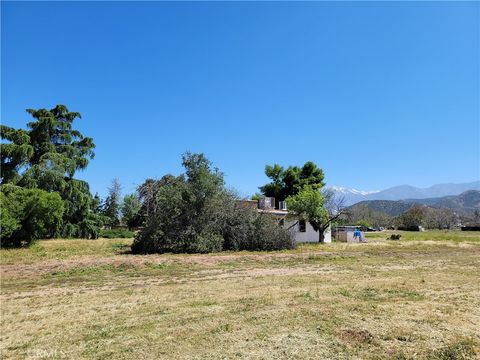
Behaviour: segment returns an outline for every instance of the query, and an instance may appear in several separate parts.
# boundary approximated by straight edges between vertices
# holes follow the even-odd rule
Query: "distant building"
[[[351,225],[347,225],[345,226],[337,226],[333,232],[335,240],[340,242],[355,243],[362,242],[366,241],[364,235],[359,226]]]
[[[257,201],[253,200],[239,200],[238,202],[239,206],[246,207],[257,208],[258,211],[262,213],[267,213],[274,216],[278,221],[279,225],[291,232],[291,233],[297,243],[315,243],[319,242],[319,233],[313,229],[311,224],[303,219],[296,218],[289,214],[287,208],[287,203],[284,201],[278,201],[278,207],[276,207],[275,197],[265,197]],[[324,242],[330,244],[332,240],[330,227],[324,233]]]

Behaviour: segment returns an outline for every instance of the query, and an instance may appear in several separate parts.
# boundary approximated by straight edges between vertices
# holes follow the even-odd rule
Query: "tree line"
[[[148,179],[133,193],[121,198],[121,184],[114,179],[103,202],[98,195],[92,196],[88,183],[75,177],[77,172],[86,169],[89,163],[95,156],[93,138],[85,136],[74,127],[74,122],[82,117],[79,112],[70,112],[65,105],[58,105],[51,109],[27,109],[33,120],[27,123],[27,129],[17,129],[4,125],[0,127],[1,142],[0,210],[1,246],[22,246],[40,238],[71,237],[96,239],[102,228],[114,227],[123,224],[131,228],[140,228],[131,248],[136,252],[206,252],[231,249],[239,250],[246,249],[261,250],[289,248],[295,246],[290,232],[278,226],[278,221],[267,214],[260,213],[254,209],[239,207],[237,193],[226,188],[222,173],[210,163],[203,154],[184,153],[182,160],[185,172],[178,176],[166,175],[158,180]],[[286,169],[278,165],[266,166],[266,174],[272,181],[259,188],[263,196],[273,196],[279,201],[288,199],[292,213],[309,221],[316,229],[323,230],[340,214],[327,210],[332,198],[322,191],[325,184],[323,171],[311,161],[301,167],[291,166]]]
[[[480,219],[480,213],[477,217],[475,213],[470,216],[467,214],[456,214],[452,209],[438,208],[434,208],[420,204],[414,204],[408,209],[398,216],[392,216],[380,211],[376,211],[370,208],[365,204],[361,204],[352,207],[348,209],[348,215],[342,220],[346,223],[369,227],[380,227],[401,229],[408,230],[414,230],[423,227],[427,229],[451,229],[455,227],[460,223],[471,223],[476,224]]]
[[[85,169],[94,157],[95,145],[92,138],[84,136],[74,126],[74,121],[82,117],[79,112],[70,112],[66,106],[58,105],[52,109],[27,109],[33,120],[27,124],[27,129],[17,129],[4,125],[0,126],[1,144],[0,208],[1,246],[19,246],[31,243],[35,239],[60,237],[97,238],[102,229],[122,225],[139,230],[132,245],[132,252],[208,252],[226,250],[271,250],[294,247],[291,231],[278,226],[278,220],[255,209],[239,206],[237,193],[225,187],[223,174],[203,154],[185,153],[182,157],[183,173],[177,176],[168,174],[158,179],[148,179],[138,187],[135,193],[122,196],[121,184],[115,178],[109,188],[107,197],[102,201],[98,195],[92,195],[88,183],[74,177],[77,172]],[[323,242],[324,232],[330,226],[354,221],[359,224],[390,222],[384,216],[368,210],[352,212],[343,205],[343,200],[325,188],[324,171],[314,163],[309,161],[302,166],[283,167],[277,164],[265,166],[265,174],[270,180],[251,198],[274,197],[277,205],[281,201],[287,201],[290,218],[307,220],[319,234],[319,242]],[[451,225],[453,220],[446,212],[435,212],[419,207],[414,207],[394,221],[407,227],[427,223],[431,226]]]
[[[203,154],[185,153],[182,158],[184,173],[178,176],[168,174],[158,179],[147,179],[134,193],[123,196],[120,181],[114,179],[104,200],[90,192],[89,183],[74,177],[78,171],[85,170],[95,155],[93,138],[82,135],[74,126],[74,122],[82,117],[79,112],[70,112],[65,105],[58,105],[51,109],[26,109],[32,118],[25,129],[17,129],[4,125],[0,125],[1,148],[0,205],[1,246],[22,246],[40,238],[71,237],[96,239],[103,229],[122,225],[132,229],[139,229],[132,246],[133,252],[205,252],[225,250],[288,248],[294,246],[290,231],[277,226],[278,220],[252,209],[241,207],[237,203],[238,194],[226,188],[222,172],[213,166]],[[307,220],[319,234],[319,242],[323,241],[324,232],[329,226],[348,223],[369,226],[393,226],[407,228],[422,226],[429,228],[451,228],[457,220],[453,212],[416,205],[400,216],[393,217],[362,207],[351,209],[345,207],[342,200],[326,189],[324,171],[310,160],[303,165],[286,167],[276,164],[265,166],[265,173],[269,180],[252,198],[275,197],[277,207],[280,201],[287,201],[290,218]]]

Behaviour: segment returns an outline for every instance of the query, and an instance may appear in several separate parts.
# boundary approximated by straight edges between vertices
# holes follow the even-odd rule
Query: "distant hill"
[[[469,190],[480,190],[480,181],[474,181],[474,182],[454,184],[455,183],[439,184],[426,188],[420,188],[408,185],[402,185],[379,191],[363,191],[355,189],[350,189],[342,187],[331,187],[337,197],[344,197],[346,206],[368,200],[391,200],[395,201],[407,199],[427,199],[458,195]]]
[[[460,194],[456,196],[447,196],[438,198],[426,199],[416,199],[404,200],[405,202],[423,204],[435,208],[441,208],[450,209],[462,213],[472,213],[476,210],[480,210],[480,191],[476,190],[470,190]]]
[[[390,216],[397,216],[405,212],[410,209],[413,205],[413,203],[407,203],[402,201],[382,200],[365,200],[350,206],[349,209],[353,211],[362,207],[367,207],[371,210],[389,215]]]
[[[350,209],[354,209],[359,207],[366,206],[371,210],[387,214],[391,216],[398,216],[411,208],[415,204],[425,205],[433,208],[444,209],[449,209],[461,214],[471,214],[476,210],[480,210],[480,191],[476,190],[469,190],[457,195],[423,199],[410,199],[394,201],[392,200],[370,200],[362,201],[351,206]]]

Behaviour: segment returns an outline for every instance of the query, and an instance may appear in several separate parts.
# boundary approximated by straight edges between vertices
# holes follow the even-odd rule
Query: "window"
[[[300,220],[299,223],[299,232],[306,232],[306,224],[305,220]]]

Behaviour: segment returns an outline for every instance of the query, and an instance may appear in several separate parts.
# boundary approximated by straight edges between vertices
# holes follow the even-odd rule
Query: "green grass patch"
[[[368,287],[362,289],[358,291],[350,292],[344,289],[340,290],[349,295],[341,295],[346,296],[352,296],[353,292],[353,297],[359,300],[366,301],[393,301],[401,299],[412,301],[417,301],[424,300],[425,296],[415,291],[408,289],[397,288],[391,289],[379,289]]]
[[[367,239],[387,239],[393,234],[400,234],[401,238],[398,242],[407,241],[442,241],[465,242],[480,242],[480,232],[476,231],[441,230],[413,231],[404,231],[388,230],[390,231],[376,232],[365,232]]]

